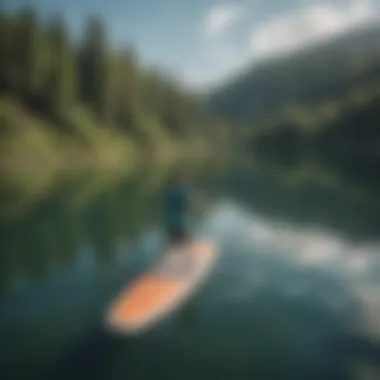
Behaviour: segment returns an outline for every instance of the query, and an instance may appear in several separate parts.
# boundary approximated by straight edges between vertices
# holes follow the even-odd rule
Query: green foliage
[[[110,117],[109,90],[110,72],[106,49],[106,39],[104,27],[101,21],[94,18],[90,18],[86,30],[84,40],[78,54],[78,61],[80,89],[80,99],[85,104],[103,121],[108,122]]]
[[[57,168],[59,164],[56,141],[53,131],[49,131],[45,124],[31,115],[21,106],[17,102],[7,99],[0,99],[0,133],[1,137],[0,142],[0,181],[1,189],[10,187],[12,189],[28,188],[31,193],[38,193],[50,187]],[[32,172],[30,167],[39,169]]]
[[[90,150],[97,158],[101,151],[107,157],[115,156],[132,157],[136,150],[136,143],[144,152],[165,150],[176,144],[181,144],[195,135],[200,139],[209,138],[217,125],[193,98],[174,80],[164,73],[146,69],[140,63],[134,49],[130,46],[119,51],[110,48],[105,27],[101,19],[90,17],[85,25],[83,37],[75,41],[71,37],[62,18],[54,17],[44,23],[31,7],[27,6],[14,12],[0,11],[0,96],[7,98],[1,102],[0,116],[3,120],[0,129],[9,138],[16,137],[8,147],[22,141],[21,135],[27,132],[27,124],[38,125],[41,136],[54,136],[45,141],[53,156],[55,152],[84,150],[87,155]],[[75,153],[74,157],[78,160],[84,155]],[[35,151],[26,149],[25,155]],[[74,167],[75,160],[69,160]],[[13,104],[17,98],[17,105]]]
[[[236,124],[234,133],[238,136],[237,144],[246,146],[250,152],[270,160],[277,158],[279,162],[305,159],[310,155],[326,158],[330,164],[363,165],[367,168],[380,163],[378,152],[380,141],[380,54],[379,46],[380,28],[358,30],[328,44],[310,48],[285,57],[258,65],[234,79],[227,85],[219,88],[210,96],[209,103],[216,113],[228,118]]]
[[[25,190],[29,189],[33,193],[48,190],[57,181],[63,180],[66,174],[70,177],[94,171],[115,171],[128,172],[136,167],[139,152],[131,138],[125,137],[116,130],[110,130],[103,127],[89,110],[82,107],[74,108],[69,112],[65,114],[64,122],[66,127],[65,132],[49,123],[45,122],[29,113],[24,107],[13,100],[4,98],[0,100],[0,189],[11,188],[9,189]]]
[[[66,112],[73,106],[75,99],[75,69],[73,57],[70,54],[70,49],[67,34],[63,22],[59,19],[55,19],[48,28],[46,41],[47,45],[47,50],[49,54],[49,66],[47,70],[47,83],[46,94],[50,96],[47,99],[47,112],[56,120],[61,120]]]
[[[288,113],[286,118],[280,118],[272,125],[270,129],[261,127],[255,130],[255,133],[246,133],[246,141],[250,151],[262,157],[276,157],[282,160],[296,157],[300,159],[311,155],[323,158],[331,165],[336,165],[347,168],[360,167],[365,171],[376,172],[372,170],[380,164],[380,158],[378,154],[380,139],[379,121],[380,117],[380,94],[376,95],[368,89],[361,88],[351,91],[339,102],[327,102],[308,109],[307,113],[300,113],[308,116],[308,120],[301,117],[293,112]]]

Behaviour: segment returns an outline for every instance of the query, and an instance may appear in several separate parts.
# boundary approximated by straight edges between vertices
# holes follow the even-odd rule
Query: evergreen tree
[[[86,29],[84,40],[79,53],[79,70],[80,92],[81,100],[84,104],[88,105],[93,112],[105,122],[107,119],[109,108],[109,90],[108,85],[110,80],[109,69],[109,64],[107,59],[105,30],[102,22],[97,18],[93,17],[89,19]]]
[[[12,32],[11,25],[11,19],[5,9],[0,9],[0,63],[0,93],[6,92],[10,90],[9,83],[9,79],[10,71],[9,73],[10,65],[10,44],[11,38],[10,33]]]
[[[111,50],[107,41],[105,27],[100,19],[93,17],[88,19],[83,37],[79,44],[74,44],[69,36],[64,20],[56,16],[45,24],[39,19],[32,7],[25,7],[18,11],[12,12],[0,11],[0,90],[2,94],[9,95],[22,101],[25,110],[30,111],[43,119],[49,119],[50,128],[67,126],[67,123],[73,123],[68,130],[74,130],[74,124],[87,136],[91,136],[91,129],[95,125],[124,132],[139,138],[150,146],[161,139],[166,140],[171,136],[182,139],[199,134],[205,136],[202,130],[215,123],[200,106],[177,82],[174,78],[160,70],[148,69],[142,66],[134,49],[130,48],[120,52]]]
[[[33,8],[26,6],[20,12],[17,16],[14,25],[13,32],[11,36],[11,61],[12,69],[9,74],[11,75],[11,82],[17,95],[24,99],[28,103],[33,101],[33,97],[40,88],[41,71],[39,65],[39,51],[41,40],[40,31],[38,25],[39,21],[36,13]]]
[[[60,18],[56,18],[50,25],[47,32],[47,44],[49,55],[48,77],[46,99],[48,105],[48,112],[58,120],[62,120],[65,114],[73,105],[75,101],[75,70],[73,56],[64,23]]]
[[[136,56],[133,50],[126,50],[121,55],[119,59],[118,71],[117,98],[117,118],[122,130],[129,132],[133,132],[138,122],[138,117],[139,113],[143,112],[142,99],[142,79],[138,69]]]

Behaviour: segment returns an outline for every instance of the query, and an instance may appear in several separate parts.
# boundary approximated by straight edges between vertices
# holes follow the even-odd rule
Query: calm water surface
[[[14,195],[2,208],[0,231],[1,244],[0,263],[0,379],[168,379],[194,379],[327,380],[380,378],[380,203],[374,198],[320,181],[295,184],[275,176],[249,170],[211,171],[197,178],[195,185],[208,199],[206,211],[195,227],[195,234],[213,237],[220,244],[221,256],[207,283],[187,305],[141,336],[133,338],[111,336],[102,328],[102,316],[107,305],[122,287],[157,260],[163,242],[159,210],[159,196],[165,176],[156,171],[140,174],[131,180],[110,184],[86,182],[71,184],[33,200]]]

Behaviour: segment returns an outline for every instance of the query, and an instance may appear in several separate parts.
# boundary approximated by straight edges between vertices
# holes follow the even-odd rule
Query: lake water
[[[194,233],[215,239],[219,244],[221,256],[206,284],[185,306],[142,335],[132,338],[111,335],[103,329],[102,318],[108,304],[122,287],[158,259],[163,240],[160,224],[159,199],[165,175],[156,170],[141,173],[132,179],[109,184],[101,181],[72,183],[35,198],[13,194],[2,208],[0,232],[1,244],[0,269],[0,379],[108,379],[182,379],[336,380],[380,379],[380,201],[361,190],[348,189],[332,181],[306,180],[300,183],[262,171],[221,169],[208,171],[194,178],[194,186],[207,200],[204,212],[194,228]]]

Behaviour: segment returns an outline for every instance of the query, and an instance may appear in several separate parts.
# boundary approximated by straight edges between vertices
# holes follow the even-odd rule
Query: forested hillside
[[[380,77],[380,27],[357,30],[324,44],[313,46],[285,56],[256,64],[212,91],[208,97],[209,104],[214,112],[227,118],[236,123],[249,124],[266,118],[274,113],[280,113],[284,108],[294,106],[312,106],[328,101],[337,101],[346,95],[348,91],[372,83],[373,79]]]
[[[210,135],[215,140],[218,127],[215,119],[211,118],[197,99],[193,98],[173,77],[157,69],[148,68],[141,63],[133,47],[113,49],[107,37],[106,27],[99,18],[89,18],[82,35],[74,39],[67,27],[65,21],[58,16],[49,20],[42,19],[32,7],[26,7],[13,13],[2,10],[0,16],[0,119],[1,149],[0,160],[3,167],[13,167],[23,161],[47,165],[64,155],[69,166],[82,165],[81,156],[87,157],[92,152],[100,161],[108,159],[130,160],[138,150],[144,154],[160,151],[165,153],[171,149],[181,150],[192,141],[210,143]],[[92,157],[87,160],[96,166]]]
[[[330,166],[337,165],[340,171],[349,170],[361,175],[367,172],[375,174],[380,161],[380,29],[369,29],[347,35],[325,46],[314,47],[255,68],[227,86],[219,89],[210,99],[211,108],[217,113],[234,121],[238,144],[247,148],[258,157],[285,162],[290,160],[321,159]]]

